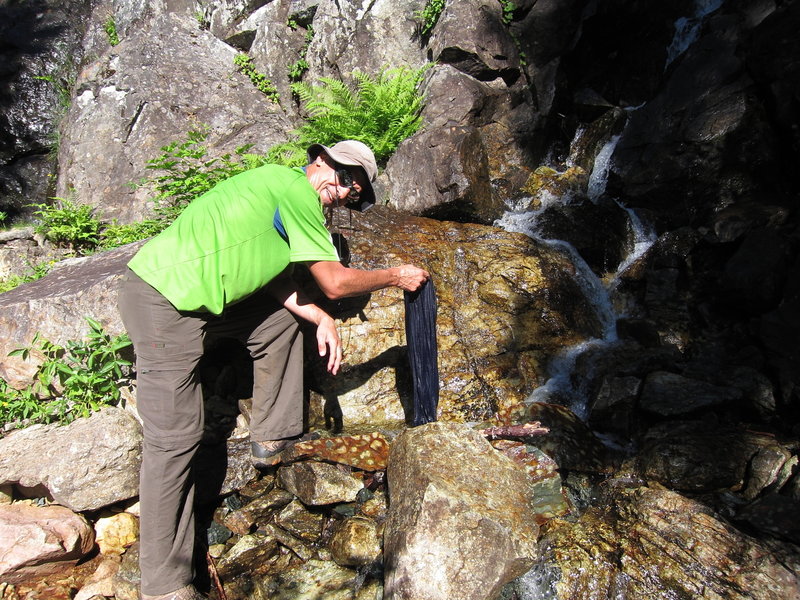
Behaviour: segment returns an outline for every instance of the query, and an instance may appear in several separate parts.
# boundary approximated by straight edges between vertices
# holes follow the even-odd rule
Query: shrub
[[[60,198],[54,198],[57,203],[53,205],[39,204],[32,205],[39,208],[33,212],[39,218],[39,222],[33,227],[35,231],[57,245],[69,248],[74,251],[80,251],[93,248],[97,245],[99,232],[101,225],[100,221],[94,217],[94,208],[88,205],[75,203],[68,199]]]
[[[96,320],[86,317],[90,330],[86,341],[68,341],[66,346],[57,345],[36,334],[30,346],[12,351],[9,355],[27,359],[34,349],[44,355],[44,360],[38,368],[34,384],[22,390],[15,390],[0,378],[0,422],[22,426],[37,423],[58,422],[64,424],[88,415],[106,405],[117,405],[121,398],[120,388],[129,380],[131,363],[123,358],[120,352],[132,344],[126,334],[111,337]]]
[[[217,183],[234,175],[266,163],[266,157],[248,153],[252,145],[247,145],[237,148],[233,154],[228,153],[218,158],[208,158],[205,142],[208,135],[207,129],[202,127],[188,131],[185,141],[176,141],[161,148],[162,155],[147,162],[147,169],[164,172],[149,180],[158,194],[156,198],[157,204],[156,213],[159,218],[170,223],[189,202],[212,188]]]

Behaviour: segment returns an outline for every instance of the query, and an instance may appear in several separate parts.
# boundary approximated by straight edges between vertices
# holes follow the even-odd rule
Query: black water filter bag
[[[435,289],[432,280],[428,280],[421,288],[414,292],[404,292],[405,316],[405,327],[408,355],[413,382],[413,415],[412,426],[417,426],[437,420],[437,409],[439,397],[438,352],[436,333],[437,302]]]

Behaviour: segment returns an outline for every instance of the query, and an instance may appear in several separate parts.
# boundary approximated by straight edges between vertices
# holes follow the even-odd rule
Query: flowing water
[[[667,56],[665,69],[677,58],[681,55],[699,38],[703,24],[708,16],[722,6],[724,0],[695,0],[695,10],[694,14],[688,17],[682,17],[676,20],[675,25],[675,33],[672,41],[667,50]]]
[[[557,203],[568,203],[572,198],[568,195],[562,196],[546,193],[537,208],[525,211],[509,210],[495,223],[506,230],[523,233],[530,237],[555,248],[567,256],[575,267],[576,278],[593,307],[602,326],[602,336],[567,348],[552,359],[548,367],[548,378],[545,383],[534,391],[529,398],[529,402],[547,402],[557,398],[559,403],[565,403],[578,416],[585,419],[587,415],[587,399],[584,391],[572,376],[576,360],[588,350],[617,341],[616,320],[623,315],[615,313],[611,300],[611,293],[616,286],[619,274],[645,252],[656,238],[632,210],[621,207],[627,212],[633,240],[631,251],[617,267],[614,273],[603,281],[593,272],[573,246],[562,240],[544,238],[540,231],[540,218],[547,208]],[[594,203],[604,194],[612,155],[620,136],[613,136],[601,149],[597,155],[589,179],[587,195]]]

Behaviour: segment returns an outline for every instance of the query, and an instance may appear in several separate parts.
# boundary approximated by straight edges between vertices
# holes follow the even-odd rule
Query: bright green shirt
[[[303,170],[274,165],[267,165],[230,177],[193,201],[169,227],[145,244],[127,265],[139,276],[162,294],[179,310],[221,313],[226,306],[244,298],[266,285],[292,262],[317,261],[339,261],[338,256],[324,223],[324,217],[318,195],[308,182]]]

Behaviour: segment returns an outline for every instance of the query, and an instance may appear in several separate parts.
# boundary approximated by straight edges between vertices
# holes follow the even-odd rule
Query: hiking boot
[[[198,592],[193,585],[189,584],[179,589],[169,593],[160,595],[147,595],[143,593],[141,595],[142,600],[208,600],[207,596]]]
[[[319,438],[320,434],[316,432],[311,432],[307,434],[284,439],[260,442],[251,441],[251,460],[254,467],[258,469],[263,469],[275,466],[281,462],[281,454],[299,442],[311,440]]]

